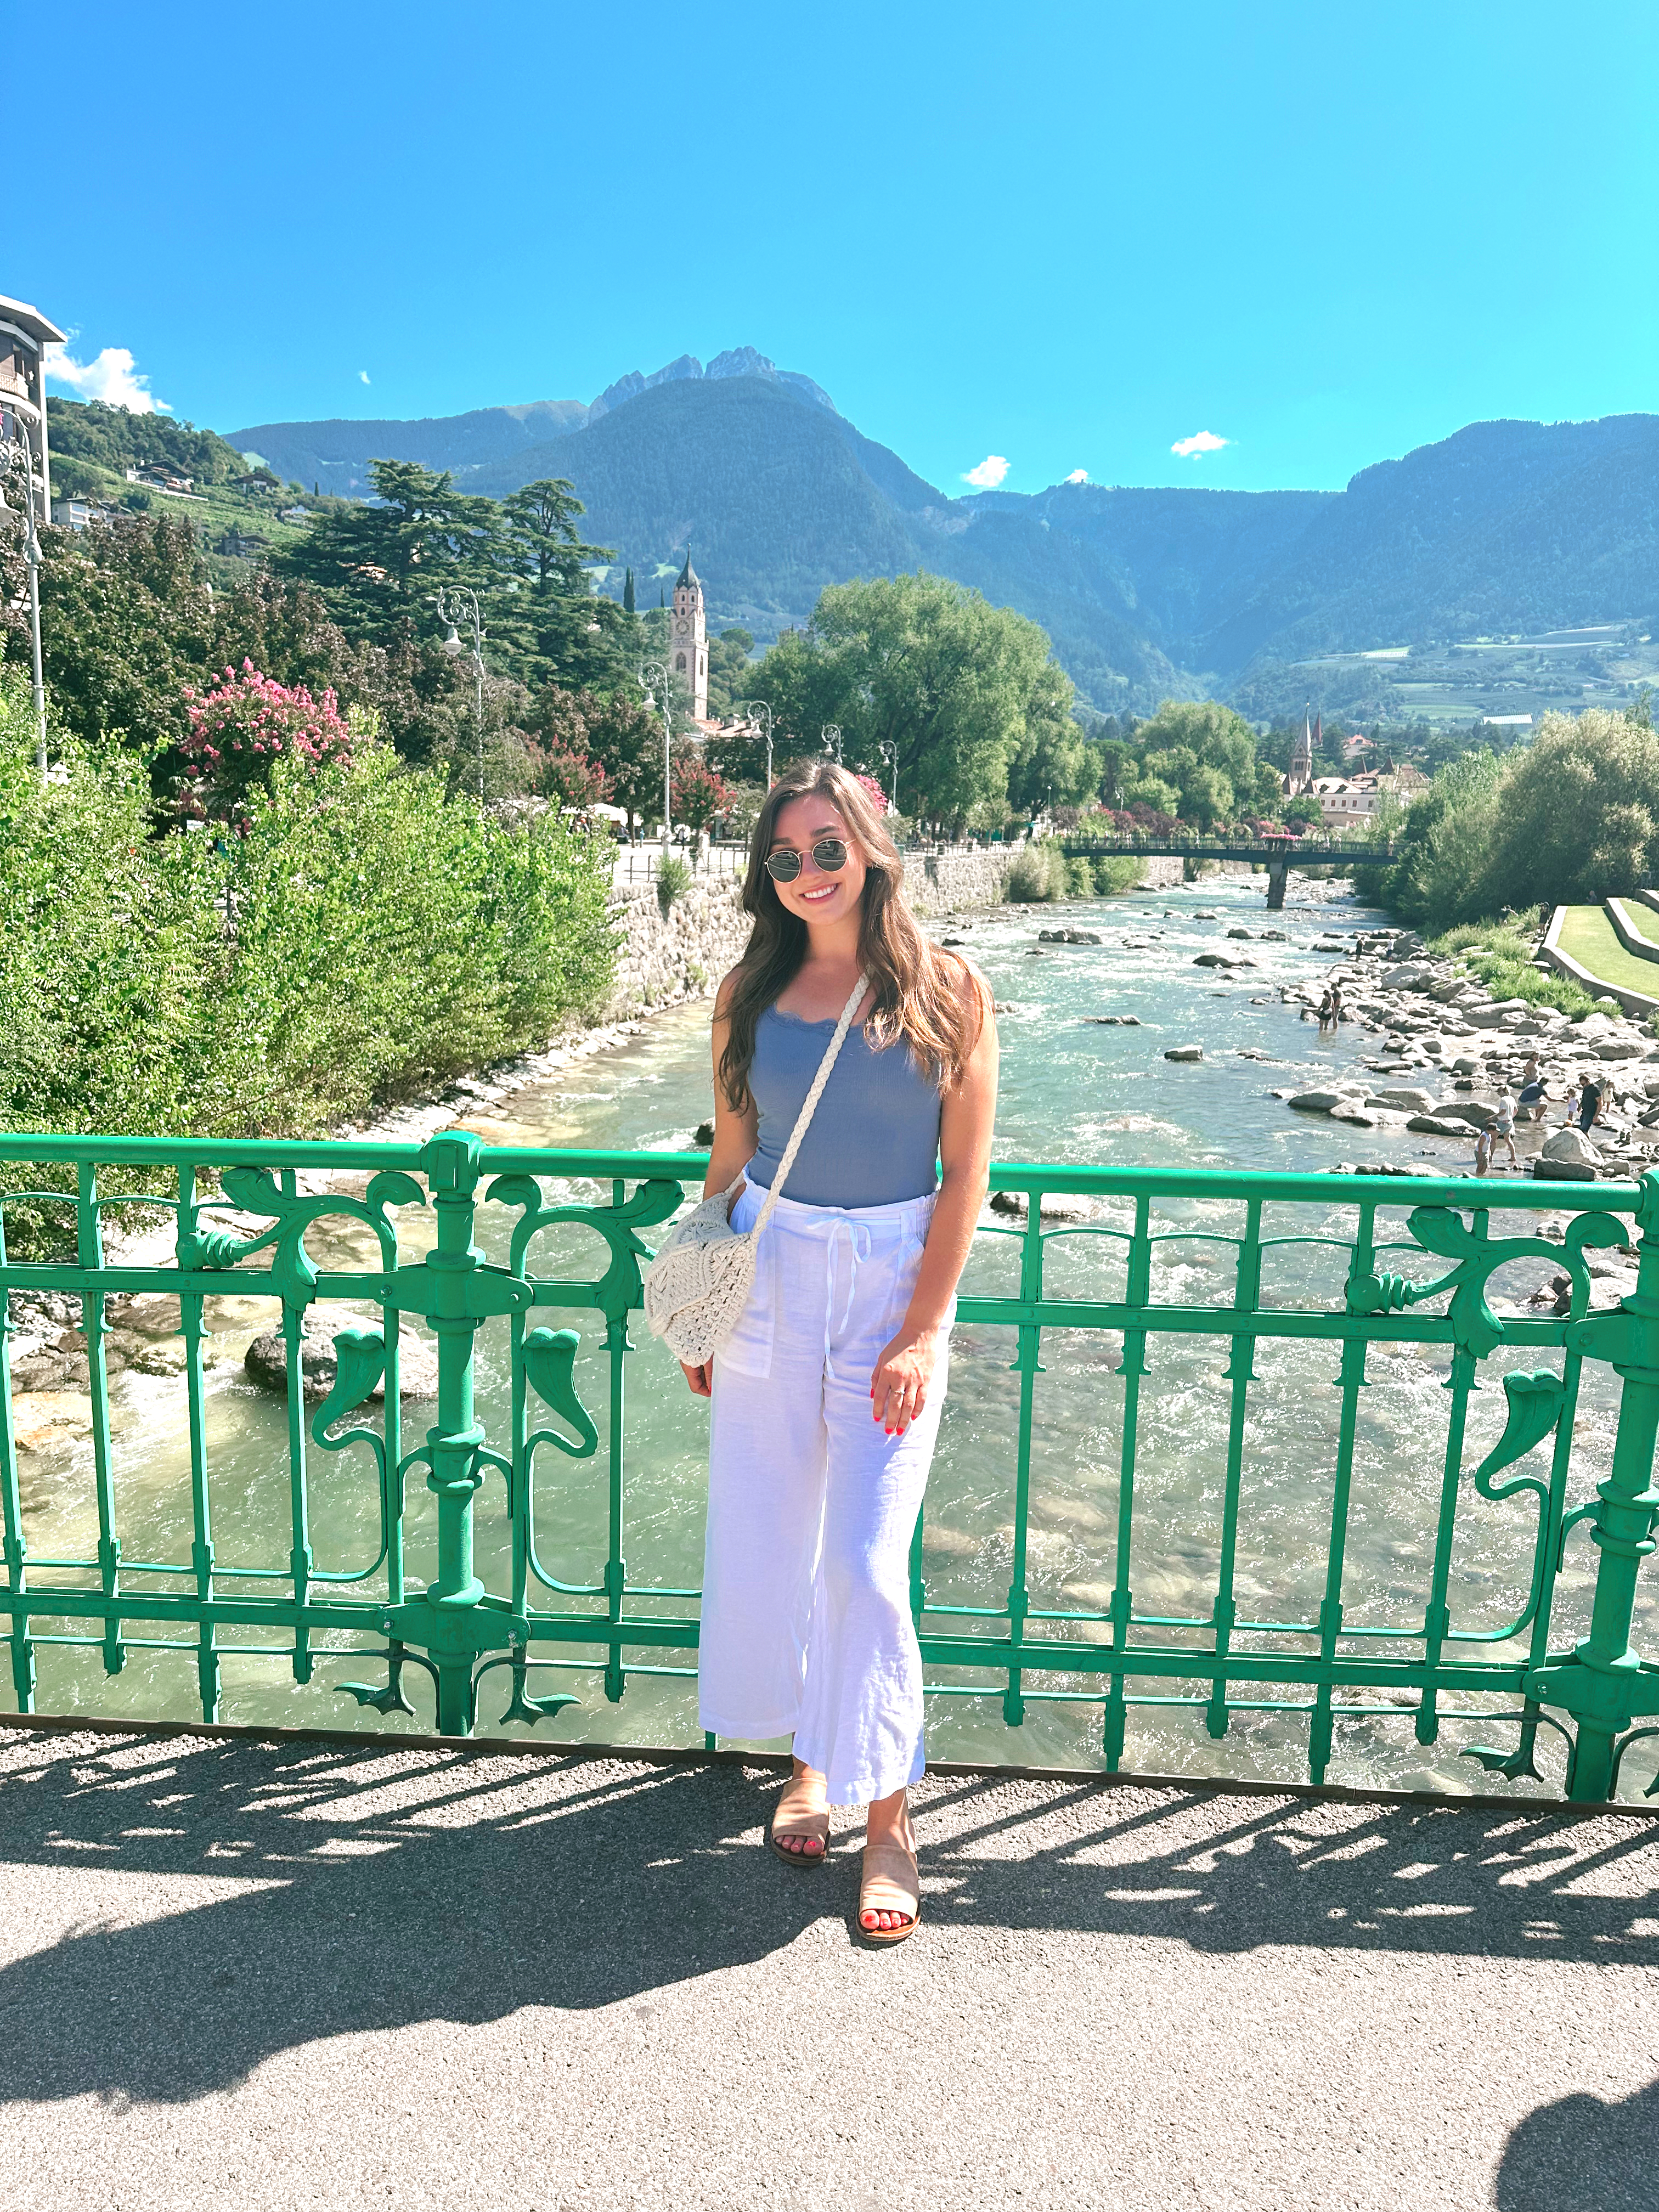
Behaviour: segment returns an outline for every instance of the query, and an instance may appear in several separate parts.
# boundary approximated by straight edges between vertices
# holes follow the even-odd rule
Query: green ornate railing
[[[938,1602],[924,1583],[925,1523],[913,1547],[913,1598],[927,1667],[969,1678],[940,1686],[997,1695],[1011,1726],[1037,1697],[1099,1705],[1106,1764],[1120,1764],[1129,1705],[1189,1707],[1219,1739],[1240,1711],[1306,1716],[1310,1774],[1324,1778],[1339,1721],[1409,1720],[1425,1746],[1454,1715],[1516,1729],[1515,1744],[1473,1747],[1487,1768],[1529,1778],[1541,1726],[1566,1737],[1568,1796],[1598,1802],[1615,1794],[1622,1757],[1659,1717],[1659,1668],[1632,1648],[1640,1577],[1659,1519],[1659,1180],[1575,1186],[1007,1164],[991,1181],[1025,1200],[1024,1218],[986,1228],[959,1306],[963,1333],[1006,1331],[1018,1399],[993,1419],[1012,1522],[1012,1582],[1001,1605]],[[5,1571],[0,1598],[18,1707],[33,1710],[41,1645],[91,1646],[112,1675],[137,1646],[193,1655],[204,1717],[217,1718],[225,1653],[279,1653],[304,1683],[322,1660],[384,1666],[384,1681],[344,1685],[364,1705],[409,1713],[408,1669],[431,1676],[440,1730],[471,1732],[487,1677],[504,1673],[505,1721],[530,1723],[574,1700],[530,1692],[533,1673],[592,1671],[614,1701],[634,1676],[689,1672],[697,1638],[694,1589],[629,1578],[626,1379],[632,1362],[668,1358],[648,1338],[629,1342],[648,1234],[702,1182],[700,1156],[494,1148],[455,1133],[419,1145],[246,1143],[21,1137],[0,1138],[0,1162],[33,1164],[44,1189],[9,1188],[0,1214],[27,1209],[32,1256],[0,1261],[4,1288],[78,1296],[85,1324],[96,1556],[31,1557],[20,1489],[8,1342],[0,1333],[0,1462]],[[1200,1340],[1224,1348],[1225,1446],[1205,1607],[1170,1614],[1138,1605],[1133,1580],[1147,1571],[1137,1466],[1149,1347],[1188,1351]],[[240,1563],[217,1551],[204,1306],[230,1293],[280,1298],[288,1364],[286,1562]],[[1033,1444],[1045,1445],[1042,1351],[1082,1331],[1121,1351],[1091,1382],[1115,1425],[1115,1525],[1101,1547],[1110,1601],[1090,1608],[1032,1602]],[[1259,1348],[1303,1344],[1335,1351],[1340,1413],[1318,1498],[1327,1526],[1321,1599],[1274,1618],[1240,1602],[1241,1514],[1272,1529],[1275,1452],[1256,1437]],[[1437,1475],[1432,1530],[1406,1609],[1381,1620],[1346,1591],[1363,1392],[1389,1387],[1367,1362],[1417,1346],[1446,1363],[1444,1433],[1407,1442]],[[112,1296],[160,1292],[178,1299],[189,1454],[189,1558],[142,1561],[124,1554],[117,1510],[122,1486],[105,1352]],[[603,1569],[584,1583],[559,1580],[538,1553],[536,1496],[550,1451],[605,1486]],[[367,1455],[378,1498],[379,1555],[367,1569],[319,1569],[310,1535],[314,1488],[349,1451]],[[1529,1531],[1498,1578],[1498,1626],[1469,1626],[1453,1563],[1480,1513],[1507,1504]],[[299,1383],[307,1310],[378,1306],[382,1326],[341,1328],[331,1393],[307,1413]],[[404,1437],[398,1333],[412,1316],[436,1337],[435,1419],[413,1443]],[[167,1263],[106,1261],[105,1215],[140,1203],[174,1216]],[[1565,1548],[1580,1523],[1595,1552],[1585,1634],[1559,1649],[1551,1629]],[[1548,1364],[1503,1373],[1503,1433],[1472,1465],[1466,1445],[1472,1396],[1492,1356],[1530,1349]],[[1569,1279],[1565,1314],[1495,1310],[1493,1279],[1544,1261]],[[511,1414],[493,1439],[474,1416],[479,1332],[503,1332]],[[1590,1254],[1639,1237],[1638,1288],[1616,1310],[1590,1314]],[[1618,1407],[1609,1465],[1586,1497],[1580,1421],[1589,1382]],[[417,1469],[436,1501],[433,1571],[420,1583],[405,1570],[408,1482]],[[510,1536],[510,1570],[493,1591],[474,1572],[475,1522],[501,1512]],[[375,1264],[325,1269],[307,1246],[325,1222],[363,1241]],[[605,1403],[586,1406],[577,1387],[580,1331],[560,1316],[599,1327]],[[1169,1246],[1210,1253],[1194,1297],[1170,1295]],[[1565,1213],[1558,1235],[1497,1233],[1505,1213]],[[574,1237],[605,1261],[599,1273],[551,1272]],[[1018,1261],[1000,1295],[977,1288],[981,1255]],[[1042,1204],[1071,1199],[1090,1217],[1054,1222]]]

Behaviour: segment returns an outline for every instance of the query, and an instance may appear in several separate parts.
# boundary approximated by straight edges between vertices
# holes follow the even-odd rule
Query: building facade
[[[692,715],[700,723],[707,719],[708,665],[703,588],[692,567],[689,546],[685,562],[673,590],[670,644],[670,665],[674,673],[684,682],[690,694]]]
[[[30,495],[37,524],[51,522],[48,432],[45,386],[45,349],[48,344],[64,343],[66,335],[30,305],[0,295],[0,446],[3,446],[9,497],[15,483],[21,487],[23,462],[12,457],[20,451],[27,457]]]

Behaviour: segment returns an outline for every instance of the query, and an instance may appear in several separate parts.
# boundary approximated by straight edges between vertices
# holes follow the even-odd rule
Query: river
[[[971,915],[959,933],[995,989],[1004,1053],[996,1152],[1003,1159],[1315,1171],[1348,1160],[1463,1165],[1465,1149],[1401,1132],[1364,1132],[1293,1111],[1271,1093],[1356,1066],[1367,1044],[1351,1030],[1324,1040],[1279,988],[1314,984],[1335,963],[1315,943],[1382,918],[1314,888],[1269,918],[1259,884],[1231,878],[1169,891]],[[1248,1426],[1237,1590],[1241,1617],[1313,1619],[1322,1592],[1340,1396],[1334,1346],[1262,1344]],[[1206,1616],[1213,1596],[1231,1389],[1218,1340],[1155,1340],[1142,1402],[1133,1581],[1138,1613]],[[1362,1407],[1345,1597],[1348,1620],[1421,1627],[1444,1435],[1446,1357],[1437,1346],[1375,1349]],[[1116,1337],[1046,1334],[1033,1462],[1030,1585],[1035,1607],[1095,1612],[1110,1601],[1121,1396]],[[1010,1580],[1016,1388],[1009,1330],[961,1328],[928,1504],[925,1567],[932,1603],[1001,1605]],[[711,1108],[707,1002],[659,1015],[637,1036],[467,1121],[490,1142],[684,1150]],[[284,1408],[244,1376],[240,1352],[274,1309],[257,1299],[215,1300],[208,1440],[219,1562],[280,1566],[289,1544]],[[706,1416],[660,1347],[639,1328],[629,1370],[629,1583],[693,1587],[699,1578]],[[114,1383],[115,1455],[125,1555],[152,1560],[189,1557],[189,1468],[179,1378],[128,1372]],[[1306,1717],[1236,1713],[1226,1741],[1211,1741],[1200,1711],[1132,1706],[1125,1765],[1139,1771],[1306,1779]],[[952,1679],[929,1706],[934,1757],[1086,1767],[1101,1764],[1099,1703],[1032,1703],[1020,1729],[1006,1727],[1000,1702]],[[48,1645],[40,1654],[40,1710],[191,1717],[194,1656],[133,1650],[120,1676],[106,1679],[94,1652]],[[1454,1720],[1425,1748],[1407,1717],[1340,1723],[1330,1780],[1451,1790],[1487,1786],[1459,1749],[1483,1735],[1509,1747],[1514,1734]],[[539,1729],[545,1739],[664,1744],[696,1741],[693,1685],[681,1675],[635,1676],[617,1706],[589,1671],[536,1678],[582,1698]],[[1458,1626],[1490,1629],[1510,1618],[1531,1546],[1527,1498],[1462,1509],[1451,1592]],[[295,1686],[283,1660],[229,1650],[223,1665],[225,1721],[356,1726],[358,1709],[331,1687],[365,1667],[325,1658],[312,1686]],[[603,1460],[574,1469],[542,1455],[537,1541],[550,1573],[582,1584],[597,1581],[605,1548]],[[313,1545],[320,1568],[367,1566],[376,1547],[375,1486],[364,1452],[312,1455]],[[25,1473],[27,1533],[35,1558],[88,1557],[97,1538],[83,1449]],[[1153,1294],[1231,1298],[1231,1250],[1190,1240],[1160,1249]],[[1587,1365],[1570,1503],[1590,1495],[1608,1454],[1617,1401],[1604,1370]],[[1315,1280],[1340,1302],[1343,1255],[1299,1248],[1268,1255],[1263,1297],[1305,1296]],[[1105,1239],[1078,1237],[1051,1245],[1051,1288],[1100,1286],[1120,1261]],[[1554,1647],[1583,1632],[1594,1548],[1575,1541],[1559,1589]],[[478,1498],[478,1571],[494,1589],[507,1586],[501,1486],[493,1475]],[[499,1338],[483,1337],[478,1358],[481,1417],[503,1435],[507,1397]],[[1009,1285],[1013,1239],[982,1236],[965,1287]],[[428,1572],[432,1503],[416,1476],[409,1492],[410,1576]],[[1471,1400],[1468,1463],[1502,1428],[1503,1394],[1491,1386]],[[1189,1231],[1237,1234],[1238,1207],[1175,1209]],[[1100,933],[1103,945],[1037,947],[1037,929],[1066,923]],[[323,1230],[310,1240],[325,1263],[349,1264],[354,1237]],[[577,1369],[586,1402],[603,1405],[603,1372],[590,1349]],[[430,1727],[423,1684],[416,1680],[416,1721],[362,1715],[365,1727]],[[495,1730],[507,1679],[496,1674],[484,1691],[480,1729]],[[1227,930],[1273,924],[1285,941],[1230,941]],[[1224,972],[1193,964],[1216,950],[1255,964]],[[1548,1271],[1535,1261],[1502,1290],[1521,1297]],[[484,1208],[482,1242],[499,1259],[506,1240]],[[1197,1043],[1201,1062],[1167,1062],[1168,1047]],[[1099,1015],[1137,1016],[1140,1026],[1097,1026]],[[406,1213],[411,1251],[430,1233]],[[1559,1758],[1540,1753],[1559,1789]]]

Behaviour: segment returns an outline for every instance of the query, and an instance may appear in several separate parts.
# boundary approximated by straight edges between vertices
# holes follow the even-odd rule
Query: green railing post
[[[436,1245],[424,1263],[436,1276],[429,1318],[438,1340],[438,1419],[426,1437],[430,1457],[428,1486],[438,1500],[437,1572],[424,1595],[431,1616],[428,1650],[436,1671],[438,1729],[442,1734],[464,1735],[471,1732],[474,1644],[471,1616],[484,1593],[473,1571],[473,1500],[483,1478],[477,1455],[485,1436],[474,1421],[473,1382],[474,1340],[481,1318],[469,1296],[469,1279],[484,1258],[472,1241],[480,1145],[474,1135],[446,1134],[432,1139],[425,1152],[437,1223]]]
[[[1636,1716],[1659,1713],[1659,1674],[1645,1668],[1630,1643],[1640,1563],[1654,1552],[1659,1503],[1654,1480],[1655,1441],[1659,1440],[1659,1176],[1650,1170],[1641,1179],[1638,1288],[1615,1314],[1591,1317],[1568,1332],[1571,1349],[1608,1359],[1623,1381],[1610,1475],[1599,1487],[1590,1537],[1600,1551],[1589,1632],[1566,1662],[1547,1664],[1527,1679],[1528,1694],[1571,1711],[1579,1723],[1567,1794],[1574,1802],[1603,1802],[1612,1793],[1618,1739]]]

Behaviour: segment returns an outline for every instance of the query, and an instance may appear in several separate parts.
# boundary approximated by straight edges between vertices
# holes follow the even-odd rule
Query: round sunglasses
[[[825,873],[835,873],[843,867],[849,850],[846,842],[836,837],[825,837],[816,842],[810,849],[817,869]],[[769,854],[763,864],[775,882],[792,882],[799,877],[802,869],[802,854],[795,849],[783,848]]]

